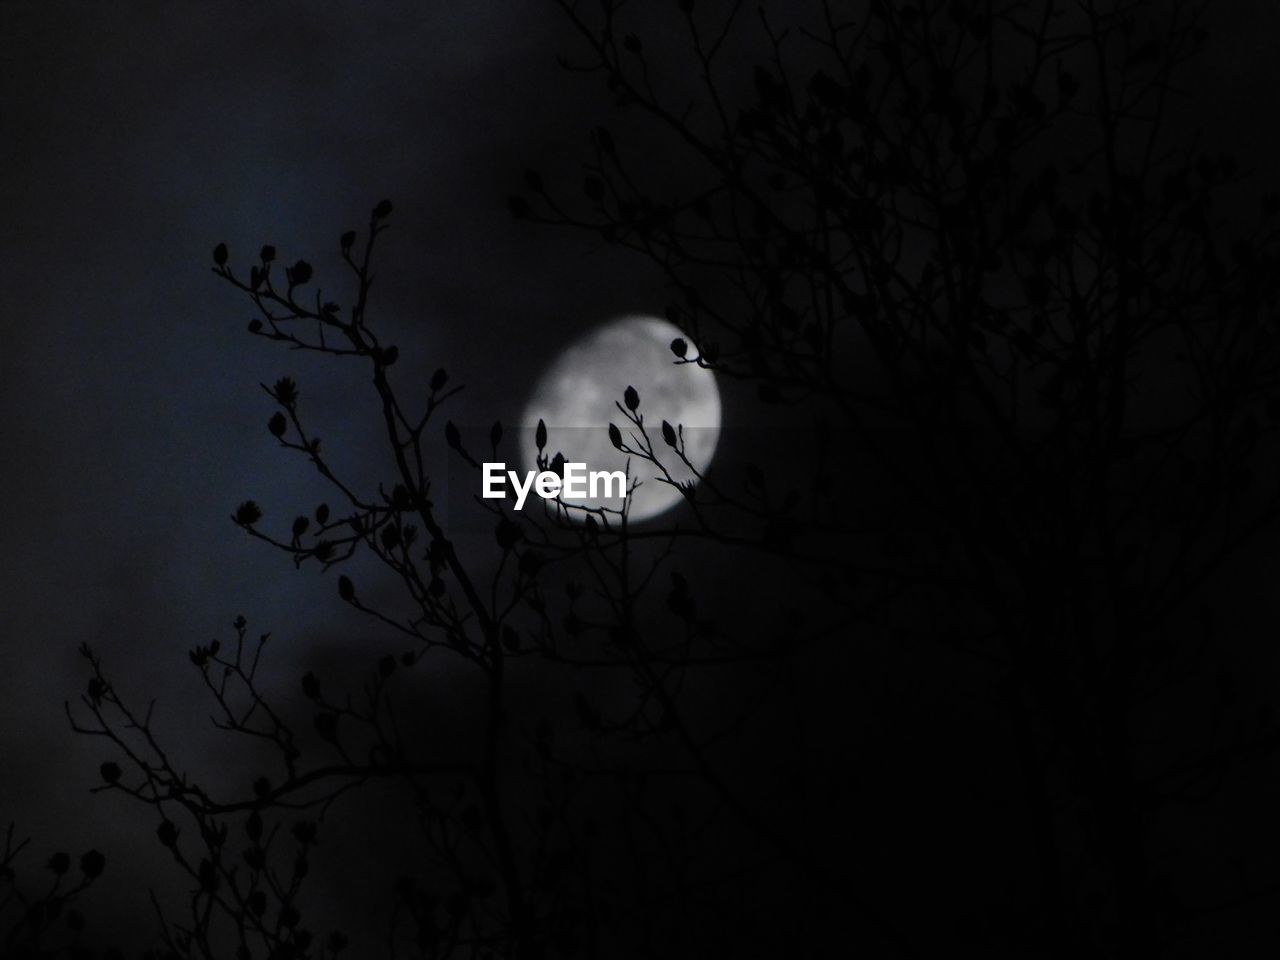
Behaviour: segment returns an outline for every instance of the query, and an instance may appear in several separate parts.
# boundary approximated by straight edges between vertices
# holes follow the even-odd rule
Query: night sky
[[[0,6],[0,224],[3,340],[0,346],[0,599],[0,825],[13,819],[40,863],[55,849],[101,848],[124,888],[112,888],[110,931],[153,921],[141,893],[161,868],[150,815],[116,796],[93,796],[102,746],[70,733],[62,704],[85,687],[77,646],[88,641],[139,698],[159,695],[159,708],[215,779],[227,772],[185,651],[227,631],[236,614],[279,638],[269,682],[285,704],[303,704],[296,678],[313,663],[345,664],[351,651],[380,650],[377,629],[345,608],[326,575],[249,540],[227,518],[241,500],[254,498],[271,518],[322,498],[322,484],[294,458],[280,456],[264,425],[273,407],[258,385],[288,374],[298,379],[319,432],[352,474],[373,480],[386,472],[386,449],[363,427],[377,412],[364,375],[326,359],[288,354],[246,336],[250,305],[210,274],[209,250],[221,240],[246,264],[263,242],[336,274],[338,234],[366,224],[370,206],[387,196],[396,210],[379,259],[376,320],[402,350],[396,381],[407,389],[442,365],[465,387],[448,416],[475,433],[496,419],[514,425],[538,375],[573,336],[618,313],[661,312],[670,295],[653,264],[579,233],[515,221],[506,206],[529,166],[576,188],[592,127],[607,121],[627,132],[598,79],[563,70],[556,54],[574,52],[574,37],[554,4],[540,0],[463,3],[80,3],[15,1]],[[1208,53],[1191,70],[1196,90],[1179,115],[1272,184],[1280,158],[1273,40],[1280,26],[1275,4],[1239,1],[1214,5]],[[956,665],[931,663],[899,692],[867,674],[855,688],[833,689],[814,722],[876,725],[876,697],[916,697],[928,712]],[[1235,571],[1226,623],[1261,634],[1276,616],[1274,530]],[[707,597],[730,602],[745,570],[711,548],[689,555],[712,571]],[[971,772],[939,766],[943,793],[975,775],[1000,783],[998,750],[976,747]],[[1277,663],[1258,640],[1239,655],[1257,687],[1275,689]],[[981,846],[968,837],[943,850],[942,876],[960,883]],[[728,425],[742,426],[750,394],[723,383]],[[937,879],[894,907],[897,917],[930,911]],[[917,810],[866,809],[851,819],[935,816],[924,801]],[[685,173],[655,152],[654,174],[678,185]],[[955,743],[942,742],[923,754],[942,766]],[[839,755],[843,737],[832,733],[825,762]],[[880,767],[916,776],[900,757]]]
[[[247,307],[228,296],[208,273],[208,249],[220,239],[246,254],[268,240],[298,256],[336,258],[336,237],[385,195],[399,211],[383,272],[383,314],[425,380],[439,364],[467,384],[458,421],[515,420],[541,367],[573,332],[615,312],[659,307],[663,297],[643,268],[566,235],[514,228],[504,204],[526,164],[542,156],[575,157],[592,96],[557,67],[557,18],[539,3],[443,9],[414,4],[359,8],[234,4],[127,6],[14,4],[4,10],[5,347],[2,354],[6,589],[5,696],[13,711],[5,727],[4,808],[76,822],[76,748],[64,736],[60,689],[72,683],[75,647],[83,638],[137,665],[149,683],[165,681],[191,642],[214,634],[241,610],[304,635],[332,612],[307,578],[279,577],[277,558],[249,546],[225,518],[244,496],[282,507],[314,480],[277,456],[263,426],[270,407],[257,385],[288,372],[298,378],[355,463],[377,451],[359,448],[360,388],[321,363],[246,348]]]
[[[297,256],[336,261],[336,238],[385,195],[394,198],[398,218],[383,262],[381,315],[424,380],[442,363],[468,387],[455,418],[515,421],[538,372],[565,337],[614,312],[659,306],[651,276],[571,237],[514,229],[504,203],[525,165],[541,156],[575,157],[592,94],[557,68],[557,18],[542,4],[326,6],[232,4],[6,4],[3,11],[4,348],[0,352],[4,592],[6,625],[0,658],[4,707],[0,809],[24,831],[77,849],[94,841],[122,864],[137,841],[116,828],[127,807],[85,809],[85,771],[96,768],[98,748],[69,735],[62,705],[83,683],[75,651],[87,639],[146,689],[196,690],[184,651],[222,632],[241,611],[284,637],[299,661],[332,638],[324,627],[341,605],[331,591],[249,544],[226,517],[245,496],[283,510],[319,489],[305,470],[276,456],[264,425],[270,406],[257,384],[289,373],[302,381],[328,436],[344,435],[344,455],[355,465],[380,454],[354,425],[369,414],[358,381],[308,359],[246,349],[247,305],[236,302],[210,277],[208,251],[220,239],[246,254],[268,240]],[[294,700],[298,670],[290,664],[280,682]],[[174,721],[204,732],[203,713]]]

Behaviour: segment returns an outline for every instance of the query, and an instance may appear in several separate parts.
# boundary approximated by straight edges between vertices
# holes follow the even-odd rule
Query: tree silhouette
[[[535,197],[512,200],[517,215],[586,229],[642,252],[666,271],[678,295],[670,314],[702,348],[674,345],[678,358],[757,383],[761,401],[817,407],[846,448],[877,459],[906,495],[910,519],[893,514],[893,562],[886,567],[864,552],[876,538],[839,535],[843,555],[902,604],[906,593],[954,613],[936,640],[988,661],[1016,740],[1040,879],[1037,926],[1064,956],[1109,943],[1123,956],[1157,955],[1165,916],[1147,833],[1150,814],[1197,792],[1231,760],[1271,751],[1271,727],[1226,735],[1215,723],[1167,753],[1143,747],[1139,730],[1176,706],[1169,686],[1211,667],[1200,631],[1179,629],[1221,562],[1276,515],[1275,485],[1258,452],[1276,424],[1276,197],[1229,221],[1221,207],[1238,178],[1233,160],[1210,153],[1178,119],[1180,69],[1203,43],[1202,4],[1122,2],[823,4],[797,15],[759,16],[768,51],[744,92],[726,53],[741,3],[724,15],[681,3],[699,97],[664,99],[641,38],[627,28],[620,5],[561,4],[590,51],[575,67],[602,76],[621,107],[645,117],[646,154],[669,155],[686,170],[683,192],[673,192],[601,127],[579,204],[554,197],[531,176]],[[1093,870],[1104,907],[1073,916]],[[809,526],[828,533],[831,509]],[[1063,825],[1076,812],[1085,829]]]
[[[181,915],[159,902],[164,952],[176,956],[306,957],[342,954],[348,936],[321,928],[343,891],[315,887],[313,863],[348,843],[386,843],[386,948],[392,956],[725,956],[864,949],[878,956],[933,955],[960,942],[998,955],[1159,957],[1194,932],[1198,913],[1271,890],[1264,863],[1214,885],[1218,901],[1178,899],[1197,860],[1178,844],[1180,804],[1234,802],[1229,772],[1250,759],[1272,774],[1276,731],[1218,667],[1232,661],[1215,634],[1213,577],[1277,511],[1270,446],[1280,411],[1277,390],[1275,199],[1232,219],[1223,215],[1238,175],[1177,122],[1178,73],[1202,42],[1197,4],[925,2],[762,13],[679,4],[687,62],[656,61],[619,4],[559,3],[583,45],[565,64],[601,78],[629,119],[625,131],[597,128],[580,199],[533,170],[510,208],[519,218],[587,230],[658,263],[672,282],[673,359],[753,386],[768,431],[752,436],[750,465],[719,465],[684,490],[686,505],[670,522],[633,527],[625,511],[560,503],[518,517],[489,502],[494,539],[480,545],[453,534],[434,500],[440,450],[469,466],[514,440],[439,420],[456,389],[441,369],[417,403],[397,347],[380,337],[370,298],[376,249],[393,210],[385,200],[337,245],[353,285],[346,302],[327,299],[309,262],[281,268],[271,245],[245,270],[219,244],[213,271],[258,310],[248,330],[263,341],[360,365],[371,377],[393,475],[372,491],[343,476],[318,441],[301,386],[285,376],[271,385],[270,434],[330,484],[332,500],[281,523],[245,500],[232,517],[255,540],[335,574],[337,596],[397,642],[355,681],[304,675],[309,717],[270,703],[258,675],[269,642],[237,618],[232,637],[190,651],[224,730],[246,742],[244,790],[233,795],[188,776],[180,749],[85,650],[92,678],[71,722],[112,745],[100,787],[154,807],[159,840],[191,888]],[[683,425],[645,422],[644,397],[628,387],[608,434],[616,447],[661,469],[683,458]],[[404,699],[432,697],[445,685],[464,684],[445,738],[404,722]],[[340,568],[358,554],[375,558],[399,594],[393,601]],[[533,439],[541,466],[557,466],[556,438],[540,427]]]
[[[276,285],[275,248],[267,245],[245,275],[235,271],[223,244],[214,249],[214,272],[252,300],[260,315],[248,328],[259,338],[364,363],[371,370],[396,477],[370,494],[359,490],[334,470],[304,416],[303,390],[289,377],[264,387],[278,408],[266,425],[282,448],[302,456],[331,485],[340,506],[324,504],[297,516],[276,535],[254,501],[240,502],[231,519],[252,536],[304,563],[338,567],[361,551],[374,555],[403,588],[399,608],[374,603],[345,572],[335,579],[339,598],[400,639],[399,653],[383,655],[360,688],[333,691],[312,672],[302,678],[302,691],[315,707],[310,731],[269,703],[257,678],[268,635],[251,638],[245,619],[236,619],[234,641],[196,646],[189,655],[217,705],[216,725],[268,751],[245,796],[228,799],[192,780],[150,713],[128,703],[91,649],[83,651],[93,675],[73,724],[83,734],[107,738],[128,763],[98,789],[124,792],[157,810],[157,835],[193,886],[181,917],[162,914],[164,948],[177,955],[309,956],[340,953],[347,937],[321,938],[304,917],[304,882],[331,811],[357,788],[381,780],[399,787],[406,804],[393,842],[403,846],[411,829],[418,872],[386,879],[391,944],[427,956],[604,953],[630,938],[678,943],[696,929],[691,919],[660,908],[667,882],[689,889],[696,879],[678,876],[698,861],[683,854],[636,875],[615,875],[622,849],[601,831],[624,829],[632,846],[667,828],[651,809],[689,801],[687,780],[707,794],[693,797],[709,816],[727,808],[749,834],[762,836],[807,872],[832,872],[746,803],[709,758],[708,735],[684,714],[681,689],[692,672],[773,656],[713,631],[683,575],[673,570],[665,611],[642,606],[642,598],[672,554],[671,534],[630,531],[626,509],[555,504],[541,516],[521,519],[492,504],[495,558],[464,558],[437,517],[426,442],[436,436],[468,465],[478,466],[459,427],[438,423],[438,411],[454,392],[443,369],[432,376],[422,411],[408,411],[391,380],[398,349],[381,341],[367,316],[374,250],[392,209],[385,200],[374,209],[360,250],[354,232],[343,233],[338,248],[356,283],[350,308],[309,293],[312,267],[298,260]],[[398,673],[458,660],[480,677],[455,742],[442,747],[400,723],[391,693]],[[635,690],[606,711],[579,678],[582,673],[627,674]],[[628,386],[618,407],[635,428],[628,436],[652,458],[639,393]],[[551,464],[542,427],[533,438],[543,467]],[[495,457],[504,437],[497,423],[487,437]],[[589,880],[597,869],[615,874],[597,889]],[[573,578],[573,570],[591,574],[592,590]],[[565,600],[548,597],[548,582],[559,586]],[[585,814],[593,809],[610,820],[599,824]],[[310,907],[323,911],[323,891]],[[535,681],[542,696],[529,703]]]
[[[75,867],[70,855],[64,851],[55,851],[44,865],[53,877],[46,882],[23,882],[17,868],[21,855],[30,843],[29,839],[16,840],[14,824],[10,824],[5,833],[3,850],[0,854],[0,935],[3,939],[3,955],[16,958],[39,958],[65,955],[83,948],[86,921],[83,913],[73,905],[101,876],[105,868],[105,857],[94,848],[83,853]],[[104,776],[113,775],[104,765]]]

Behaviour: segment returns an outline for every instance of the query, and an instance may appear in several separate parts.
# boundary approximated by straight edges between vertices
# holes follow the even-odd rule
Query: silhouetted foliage
[[[86,919],[75,904],[102,874],[105,868],[105,858],[98,850],[88,850],[79,859],[78,869],[74,869],[71,855],[64,851],[53,852],[45,865],[48,872],[44,878],[32,878],[31,868],[20,871],[22,855],[31,842],[26,839],[16,841],[14,825],[10,824],[5,833],[3,849],[0,853],[0,951],[4,956],[22,960],[60,956],[107,957],[119,955],[109,948],[102,953],[87,946],[93,942],[85,933]],[[108,778],[108,765],[104,765],[103,777]]]

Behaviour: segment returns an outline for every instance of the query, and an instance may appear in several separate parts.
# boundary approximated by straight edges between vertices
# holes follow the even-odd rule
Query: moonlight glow
[[[626,316],[601,326],[567,348],[541,377],[521,419],[530,437],[540,418],[548,427],[547,454],[562,453],[566,461],[585,462],[590,470],[625,470],[627,457],[611,446],[607,430],[609,422],[617,424],[629,446],[633,428],[615,406],[629,385],[640,393],[640,412],[654,449],[677,481],[691,480],[692,474],[660,437],[662,420],[682,426],[687,458],[701,473],[710,464],[718,442],[722,408],[713,373],[692,364],[676,364],[669,344],[685,334],[665,320],[646,316]],[[652,464],[631,457],[630,474],[641,483],[632,496],[630,519],[643,520],[665,512],[683,498],[678,490],[658,478],[661,474]],[[534,470],[536,451],[531,442],[524,443],[521,450],[525,468]],[[620,500],[587,500],[584,505],[618,507]]]

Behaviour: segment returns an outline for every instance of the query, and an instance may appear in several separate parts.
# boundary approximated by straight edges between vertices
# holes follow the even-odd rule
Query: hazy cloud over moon
[[[645,429],[651,445],[676,483],[696,480],[693,473],[662,440],[663,420],[682,430],[685,456],[701,474],[712,461],[720,433],[721,403],[713,372],[692,364],[677,364],[670,346],[673,340],[686,336],[677,327],[660,318],[632,315],[611,320],[568,346],[540,378],[521,420],[526,433],[522,447],[525,469],[533,469],[536,450],[528,440],[540,419],[548,428],[548,457],[562,452],[566,460],[586,463],[588,470],[624,470],[628,458],[608,441],[608,424],[617,424],[628,447],[637,446],[631,436],[637,432],[618,408],[629,385],[638,392]],[[631,476],[641,482],[632,496],[629,516],[638,521],[659,515],[681,501],[683,495],[651,464],[631,457]],[[585,506],[620,508],[620,500],[587,500]]]

